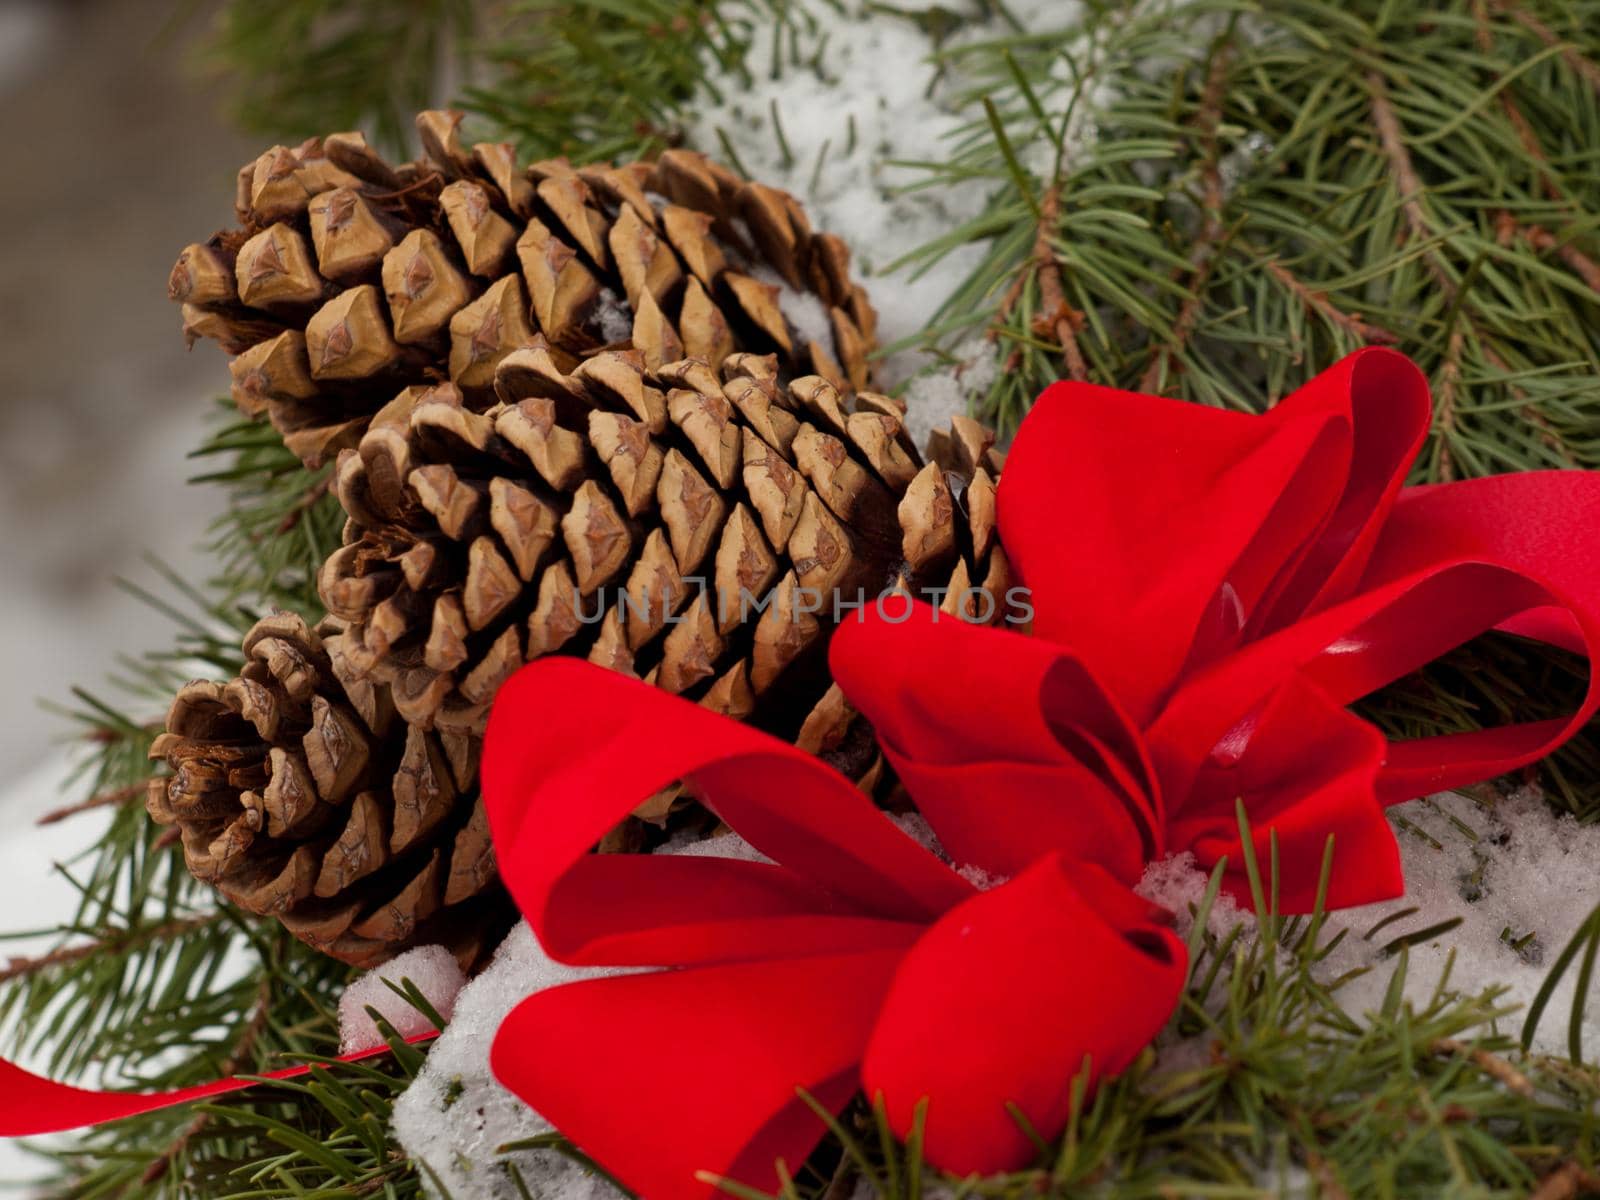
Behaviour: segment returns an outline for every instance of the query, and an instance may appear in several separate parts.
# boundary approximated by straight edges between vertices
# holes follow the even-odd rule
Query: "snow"
[[[832,330],[829,312],[817,293],[797,289],[767,263],[752,265],[749,274],[760,282],[777,288],[779,308],[787,323],[798,336],[798,344],[803,345],[815,341],[826,347],[831,344]]]
[[[917,447],[926,446],[931,430],[948,426],[951,416],[969,413],[986,395],[999,374],[1000,366],[994,346],[980,333],[965,339],[951,350],[951,360],[926,369],[911,378],[906,389],[908,431]]]
[[[603,342],[608,345],[630,342],[634,317],[626,299],[608,287],[600,289],[594,320]]]
[[[413,948],[354,981],[340,997],[341,1054],[351,1054],[379,1047],[386,1041],[369,1009],[376,1010],[396,1032],[407,1039],[429,1033],[435,1026],[426,1016],[394,989],[408,980],[447,1023],[453,1016],[457,996],[466,985],[466,977],[454,956],[445,947],[435,945]]]
[[[1347,929],[1342,942],[1316,970],[1325,982],[1362,970],[1335,993],[1345,1009],[1357,1018],[1380,1008],[1397,960],[1383,949],[1395,939],[1459,917],[1462,923],[1442,935],[1409,947],[1405,997],[1420,1008],[1427,1005],[1453,952],[1450,987],[1459,994],[1476,994],[1491,986],[1504,988],[1501,1005],[1518,1007],[1510,1032],[1519,1032],[1523,1015],[1541,986],[1556,955],[1600,901],[1600,825],[1581,825],[1569,816],[1557,816],[1536,789],[1526,788],[1487,806],[1460,794],[1443,794],[1410,802],[1393,810],[1408,888],[1402,898],[1331,914],[1325,928],[1324,941]],[[1178,914],[1178,930],[1186,935],[1190,925],[1189,908],[1203,893],[1207,879],[1188,854],[1151,865],[1140,885],[1141,893]],[[1564,1057],[1576,970],[1569,970],[1553,995],[1532,1045],[1533,1051]],[[1250,926],[1241,936],[1253,936],[1254,917],[1221,899],[1207,922],[1209,931],[1220,938],[1241,922]],[[1586,1048],[1600,1047],[1600,1005],[1591,1003],[1583,1028]]]
[[[519,1193],[506,1165],[514,1164],[533,1195],[549,1200],[599,1200],[617,1193],[603,1180],[554,1150],[522,1151],[501,1156],[499,1147],[553,1132],[550,1124],[494,1080],[489,1067],[490,1046],[501,1021],[522,999],[546,988],[611,972],[567,967],[546,957],[525,922],[512,931],[487,970],[459,993],[451,1026],[432,1044],[423,1071],[394,1105],[392,1130],[404,1150],[423,1170],[430,1192],[438,1194],[434,1179],[456,1200],[517,1200]]]
[[[619,1194],[609,1182],[556,1150],[528,1150],[500,1156],[498,1148],[553,1132],[551,1125],[494,1080],[489,1067],[490,1046],[501,1021],[524,998],[548,987],[618,973],[615,969],[583,969],[560,964],[547,957],[525,922],[513,931],[486,971],[460,991],[450,1027],[433,1044],[422,1072],[394,1106],[393,1131],[407,1153],[426,1168],[429,1190],[436,1194],[435,1177],[455,1200],[520,1200],[521,1193],[506,1166],[513,1164],[531,1193],[542,1200],[613,1200]],[[668,847],[667,853],[766,861],[737,835],[729,834],[694,843]]]
[[[1375,957],[1379,943],[1460,915],[1463,924],[1443,937],[1411,947],[1406,995],[1420,1006],[1426,1003],[1453,949],[1452,987],[1467,994],[1495,984],[1507,987],[1503,1002],[1525,1011],[1545,979],[1552,961],[1600,900],[1600,825],[1581,825],[1569,816],[1556,816],[1536,789],[1527,788],[1487,808],[1461,795],[1446,795],[1405,805],[1398,813],[1416,832],[1399,832],[1407,883],[1406,897],[1349,913],[1345,922],[1353,932],[1330,960],[1328,969],[1336,974]],[[1565,1057],[1567,1017],[1572,1006],[1575,970],[1569,970],[1552,998],[1533,1044],[1533,1051]],[[1381,1005],[1390,972],[1380,965],[1340,991],[1342,1003],[1355,1014],[1373,1011]],[[1591,1004],[1583,1027],[1585,1047],[1600,1047],[1600,1005]],[[1358,937],[1379,921],[1413,907],[1418,911],[1386,926],[1370,941]],[[1520,1028],[1521,1010],[1512,1029]]]
[[[1468,993],[1496,984],[1507,987],[1506,1004],[1528,1004],[1555,956],[1600,898],[1600,829],[1555,814],[1531,788],[1486,805],[1448,793],[1394,809],[1408,885],[1405,898],[1332,915],[1323,937],[1350,930],[1320,972],[1330,979],[1362,966],[1372,968],[1337,993],[1349,1011],[1358,1015],[1380,1006],[1395,960],[1382,956],[1382,945],[1395,937],[1460,915],[1463,924],[1439,939],[1411,947],[1407,997],[1426,1004],[1449,952],[1454,949],[1453,987]],[[494,1030],[514,1005],[538,989],[611,972],[571,968],[548,960],[524,924],[504,943],[489,970],[456,993],[460,972],[438,947],[413,952],[355,983],[340,1006],[347,1035],[357,1045],[350,1015],[371,1002],[398,1022],[415,1012],[380,981],[411,978],[452,1021],[431,1049],[424,1071],[395,1107],[395,1133],[407,1152],[430,1168],[458,1200],[513,1200],[520,1195],[500,1162],[497,1147],[551,1132],[549,1125],[491,1079],[487,1057]],[[109,814],[100,811],[39,828],[33,821],[62,802],[71,763],[63,754],[21,780],[0,801],[12,830],[0,843],[0,912],[25,913],[39,929],[71,917],[75,892],[50,864],[71,858],[100,831]],[[545,1200],[612,1200],[616,1193],[603,1179],[554,1151],[522,1151],[510,1156],[532,1191]],[[1188,907],[1202,896],[1207,879],[1190,855],[1181,855],[1150,865],[1140,886],[1141,893],[1177,913],[1179,932],[1188,933]],[[1564,1055],[1572,973],[1553,998],[1535,1044],[1535,1050]],[[758,853],[732,834],[674,848],[671,852],[761,860]],[[0,1141],[0,1182],[31,1178],[39,1171],[14,1143]],[[1159,1045],[1162,1071],[1205,1059],[1203,1038]],[[1208,928],[1219,937],[1254,918],[1223,898],[1212,909]],[[936,853],[939,846],[925,820],[914,813],[895,817],[902,830]],[[50,939],[6,944],[5,954],[36,954]],[[1594,1016],[1585,1024],[1585,1045],[1600,1046],[1600,1028]],[[1366,937],[1378,922],[1409,909],[1417,910]],[[1520,951],[1508,943],[1536,934]]]
[[[712,80],[721,100],[709,98],[695,109],[687,130],[692,144],[726,161],[732,152],[747,175],[799,196],[814,228],[839,234],[852,249],[854,266],[878,312],[880,346],[917,335],[984,255],[979,244],[960,247],[931,266],[893,267],[904,256],[981,215],[993,183],[981,178],[919,191],[904,191],[925,177],[917,164],[946,161],[973,113],[956,102],[966,82],[950,66],[942,69],[930,59],[939,47],[931,33],[940,4],[917,2],[893,6],[854,1],[797,0],[784,23],[767,22],[754,30],[749,81],[713,69]],[[1030,32],[1072,28],[1082,10],[1077,0],[1027,0],[1007,6],[1023,30]],[[951,375],[918,350],[895,352],[877,366],[875,382],[879,388],[895,388],[923,369]],[[943,43],[944,49],[1015,34],[1017,29],[998,12],[965,20]],[[817,323],[785,306],[785,315],[802,331]]]

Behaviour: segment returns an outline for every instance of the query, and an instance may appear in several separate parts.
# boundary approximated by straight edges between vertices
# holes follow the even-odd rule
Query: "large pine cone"
[[[387,684],[404,719],[429,727],[479,734],[496,690],[525,661],[554,652],[578,654],[792,738],[829,685],[822,652],[839,597],[846,604],[898,585],[986,586],[999,597],[1008,589],[1003,554],[992,546],[996,463],[985,431],[965,418],[941,441],[948,463],[922,464],[892,399],[864,392],[847,398],[817,375],[780,385],[772,357],[732,355],[719,375],[697,358],[646,369],[634,355],[601,353],[564,375],[544,349],[508,355],[495,374],[499,405],[475,414],[452,385],[412,390],[380,414],[358,446],[340,457],[335,488],[349,516],[344,543],[323,569],[319,588],[329,612],[347,622],[348,671]]]
[[[776,189],[743,181],[699,154],[674,149],[654,163],[573,168],[563,159],[518,168],[508,144],[459,145],[459,113],[427,112],[417,117],[426,158],[394,168],[371,151],[359,133],[338,134],[267,152],[240,171],[237,210],[243,227],[186,248],[172,272],[169,294],[182,304],[187,336],[213,338],[231,354],[234,402],[248,415],[266,413],[294,452],[314,467],[357,443],[372,417],[405,386],[452,381],[469,409],[493,403],[492,383],[499,360],[524,345],[541,344],[564,371],[602,349],[635,349],[651,368],[688,356],[716,363],[737,349],[778,354],[785,374],[817,373],[842,390],[865,385],[876,319],[861,287],[850,280],[848,251],[836,236],[813,233],[795,199]]]
[[[260,621],[243,642],[247,665],[230,683],[191,682],[176,697],[151,754],[172,766],[173,776],[152,781],[148,809],[157,822],[177,826],[189,871],[250,912],[277,917],[301,940],[346,961],[370,966],[413,944],[446,944],[469,969],[511,925],[512,909],[497,880],[487,821],[476,790],[477,739],[465,735],[425,730],[398,718],[385,688],[340,674],[337,632],[321,637],[296,616],[282,614]]]
[[[295,935],[339,958],[370,965],[421,941],[444,941],[469,963],[514,914],[494,876],[474,775],[484,711],[501,681],[526,659],[550,652],[580,654],[786,736],[875,790],[885,769],[871,732],[828,679],[824,652],[836,589],[847,602],[891,588],[948,588],[942,607],[966,620],[1002,620],[1010,577],[993,518],[998,459],[981,427],[963,419],[934,439],[928,464],[909,446],[894,402],[864,392],[848,402],[816,376],[778,388],[771,358],[734,356],[719,377],[696,359],[644,373],[629,356],[603,356],[567,376],[538,349],[506,359],[498,372],[507,401],[474,415],[450,384],[401,396],[338,463],[337,489],[350,514],[346,545],[329,559],[321,583],[333,614],[319,638],[292,616],[268,618],[245,641],[249,666],[232,684],[192,683],[179,694],[155,751],[175,772],[154,785],[148,808],[158,821],[179,825],[189,869],[248,910],[279,917]],[[614,837],[616,849],[635,845],[644,820],[662,825],[684,798],[669,788]],[[739,591],[770,602],[761,612],[743,610]],[[804,611],[802,587],[821,597],[820,611]]]

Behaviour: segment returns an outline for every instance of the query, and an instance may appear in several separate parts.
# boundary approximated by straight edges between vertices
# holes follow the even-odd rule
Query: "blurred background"
[[[0,307],[6,335],[0,341],[0,603],[0,656],[10,680],[0,693],[0,781],[15,780],[46,759],[67,727],[39,699],[63,701],[73,683],[99,685],[116,655],[170,644],[172,623],[118,588],[119,576],[150,582],[149,554],[198,579],[207,569],[197,546],[220,500],[183,482],[199,468],[188,460],[227,378],[222,354],[208,343],[186,352],[176,308],[165,299],[166,278],[179,248],[228,218],[234,171],[252,154],[252,141],[229,129],[194,67],[188,30],[161,32],[172,7],[163,0],[0,0],[0,115],[11,164],[0,187]]]

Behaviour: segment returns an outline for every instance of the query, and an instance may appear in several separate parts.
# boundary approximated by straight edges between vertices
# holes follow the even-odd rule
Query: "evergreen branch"
[[[204,13],[210,24],[199,62],[224,89],[233,118],[246,129],[290,143],[338,130],[369,129],[387,149],[402,150],[410,143],[413,113],[437,103],[442,78],[480,27],[483,15],[478,0],[246,0],[184,0],[179,19]]]
[[[1563,41],[1545,24],[1512,0],[1495,0],[1495,7],[1534,34],[1548,48],[1559,49],[1568,66],[1600,94],[1600,65],[1583,55],[1577,47]]]
[[[1537,1187],[1529,1196],[1529,1200],[1573,1200],[1580,1195],[1600,1192],[1600,1174],[1574,1161],[1568,1161],[1540,1180]]]
[[[1413,476],[1420,482],[1539,467],[1600,467],[1600,291],[1595,287],[1600,258],[1600,98],[1587,77],[1600,47],[1600,5],[1452,0],[1422,15],[1414,6],[1298,0],[1257,11],[1235,29],[1236,7],[1221,0],[1172,5],[1148,1],[1099,13],[1077,40],[1021,37],[948,51],[950,67],[973,81],[963,100],[975,117],[945,163],[924,165],[924,187],[983,177],[994,181],[984,232],[1012,223],[1018,235],[993,238],[933,340],[955,340],[981,321],[1000,350],[1003,369],[982,415],[1010,428],[1044,387],[1066,375],[1248,411],[1266,407],[1361,344],[1395,345],[1431,376],[1436,416]],[[1577,707],[1583,672],[1553,650],[1485,642],[1362,706],[1389,728],[1448,733],[1536,711],[1553,716]],[[1600,813],[1600,726],[1569,744],[1541,771],[1551,801],[1582,816]],[[1059,265],[1064,308],[1042,302],[1036,261]],[[1048,199],[1051,229],[1035,225],[1028,197]],[[1075,123],[1096,130],[1085,145],[1061,133]],[[1074,347],[1081,369],[1053,355],[1052,343]],[[1072,339],[1053,335],[1054,315],[1070,316]],[[998,117],[998,133],[978,113],[981,97]],[[1018,183],[1014,163],[1045,174]],[[1081,82],[1091,76],[1112,81],[1092,93]],[[960,243],[944,238],[929,257]]]
[[[1600,264],[1569,242],[1558,238],[1539,225],[1520,225],[1507,213],[1503,213],[1500,222],[1501,244],[1509,244],[1512,239],[1519,238],[1540,253],[1554,252],[1593,290],[1600,296]]]
[[[524,156],[539,159],[565,155],[578,162],[646,155],[682,141],[678,115],[689,102],[710,88],[713,69],[746,79],[753,19],[799,20],[798,7],[772,0],[636,0],[624,5],[601,0],[514,0],[484,56],[493,78],[466,89],[464,103],[495,136],[512,141]]]
[[[1203,92],[1194,119],[1199,149],[1202,224],[1192,246],[1186,270],[1189,279],[1188,292],[1173,323],[1171,337],[1157,347],[1139,385],[1141,391],[1157,392],[1187,343],[1202,310],[1204,289],[1226,231],[1223,221],[1224,198],[1217,133],[1228,76],[1231,46],[1224,40],[1214,49]]]
[[[1470,1045],[1455,1038],[1442,1038],[1434,1041],[1429,1048],[1435,1054],[1462,1056],[1468,1059],[1486,1075],[1496,1080],[1509,1090],[1526,1098],[1533,1098],[1535,1089],[1525,1074],[1504,1057],[1478,1046]]]
[[[223,485],[227,490],[227,506],[212,526],[209,548],[218,559],[220,569],[212,597],[200,601],[213,609],[243,600],[253,607],[273,606],[295,611],[314,621],[322,608],[316,592],[316,574],[329,553],[338,545],[345,514],[331,490],[332,464],[308,472],[264,419],[240,420],[234,412],[230,400],[218,401],[226,420],[191,456],[223,461],[217,469],[195,476],[194,482]]]
[[[91,941],[60,947],[38,957],[11,959],[0,971],[0,984],[6,984],[44,970],[82,961],[92,956],[125,954],[154,942],[173,939],[214,924],[221,919],[221,913],[213,912],[142,928],[132,928],[102,932]]]
[[[1065,301],[1061,263],[1051,244],[1051,232],[1059,216],[1061,189],[1059,178],[1046,189],[1040,205],[1031,261],[1031,266],[1039,293],[1039,311],[1030,325],[1034,333],[1052,335],[1060,347],[1069,378],[1080,382],[1088,379],[1088,370],[1077,340],[1075,325],[1082,320],[1082,314]],[[1007,365],[1008,372],[1015,369],[1018,351],[1014,349]],[[1002,322],[1010,316],[1011,306],[1002,308],[1000,316]]]
[[[275,1000],[271,977],[264,973],[259,982],[252,1011],[219,1069],[219,1076],[230,1076],[245,1070],[252,1059],[254,1048],[267,1027]],[[199,1112],[164,1151],[147,1166],[140,1177],[140,1183],[146,1187],[165,1177],[182,1154],[207,1128],[212,1118],[210,1111]]]
[[[1355,339],[1374,344],[1393,344],[1399,340],[1398,336],[1389,330],[1362,321],[1357,315],[1344,312],[1331,302],[1326,294],[1312,289],[1275,258],[1267,258],[1262,264],[1263,268],[1276,280],[1287,288],[1307,309],[1320,315]]]
[[[1369,94],[1373,121],[1378,133],[1381,147],[1393,174],[1401,205],[1411,237],[1426,247],[1425,258],[1434,280],[1448,301],[1456,298],[1457,284],[1439,258],[1435,233],[1421,201],[1426,191],[1405,142],[1405,136],[1388,96],[1388,92],[1381,73],[1374,69],[1367,72],[1366,81]]]
[[[108,806],[120,806],[145,796],[147,780],[136,783],[112,789],[90,797],[85,800],[50,811],[37,819],[35,824],[41,827],[57,824],[74,816]]]

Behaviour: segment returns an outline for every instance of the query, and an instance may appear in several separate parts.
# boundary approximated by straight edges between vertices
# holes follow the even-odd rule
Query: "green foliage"
[[[1080,38],[1021,36],[943,52],[973,82],[963,104],[971,116],[948,161],[922,165],[922,187],[988,177],[996,190],[985,214],[915,255],[928,260],[973,240],[987,243],[986,258],[935,319],[935,342],[987,328],[1006,358],[985,414],[1009,429],[1048,383],[1067,376],[1247,411],[1271,404],[1361,344],[1393,344],[1430,374],[1436,417],[1413,479],[1431,481],[1530,468],[1600,467],[1600,5],[1584,2],[1402,4],[1297,0],[1263,6],[1219,0],[1180,3],[1101,4]],[[1583,667],[1558,652],[1493,637],[1460,651],[1363,705],[1388,731],[1418,736],[1573,712],[1587,679]],[[1600,723],[1541,768],[1547,794],[1585,820],[1600,815]]]
[[[391,150],[410,144],[413,113],[442,99],[438,90],[453,61],[464,62],[463,43],[477,27],[477,4],[469,0],[183,0],[179,18],[203,17],[209,23],[204,62],[224,86],[232,115],[243,128],[288,143],[338,130],[366,128]]]
[[[339,544],[345,514],[331,490],[332,465],[309,472],[265,419],[240,419],[229,400],[220,401],[226,421],[192,456],[208,465],[220,460],[221,465],[194,476],[191,482],[225,485],[227,495],[226,508],[213,524],[210,548],[220,567],[214,590],[224,600],[279,606],[314,620],[321,608],[316,589],[316,572],[328,555]]]
[[[826,1200],[865,1180],[883,1200],[916,1200],[936,1187],[1004,1200],[1044,1195],[1260,1197],[1292,1178],[1309,1179],[1319,1195],[1522,1197],[1552,1177],[1593,1188],[1600,1154],[1600,1076],[1576,1064],[1524,1055],[1505,1028],[1513,1015],[1498,987],[1464,991],[1451,985],[1448,965],[1422,1006],[1404,1000],[1409,945],[1440,936],[1427,928],[1385,934],[1393,965],[1381,1007],[1356,1019],[1337,1000],[1354,974],[1334,976],[1329,958],[1347,932],[1330,933],[1321,905],[1308,917],[1284,917],[1272,911],[1275,868],[1246,855],[1246,871],[1263,917],[1258,924],[1211,933],[1208,920],[1226,864],[1218,865],[1206,895],[1191,908],[1190,973],[1184,996],[1159,1044],[1086,1101],[1081,1077],[1071,1082],[1076,1110],[1066,1130],[1026,1170],[979,1179],[943,1179],[922,1161],[917,1135],[901,1144],[865,1098],[828,1123],[832,1134],[779,1194],[784,1200]],[[408,1162],[386,1136],[392,1106],[420,1068],[425,1051],[389,1036],[391,1056],[361,1064],[331,1063],[337,972],[279,936],[277,946],[262,946],[261,977],[296,982],[264,1003],[240,1009],[253,1063],[282,1065],[274,1050],[322,1067],[309,1077],[178,1113],[154,1114],[92,1132],[62,1160],[71,1178],[54,1194],[83,1197],[149,1191],[222,1200],[289,1200],[293,1197],[413,1196],[421,1190],[426,1167]],[[220,1044],[160,1078],[163,1083],[190,1082],[222,1069]],[[723,1190],[748,1200],[761,1195],[729,1180]],[[554,1134],[537,1147],[578,1154]],[[1330,840],[1320,891],[1324,895],[1334,851]],[[413,988],[404,988],[415,1006],[429,1012]]]
[[[1410,4],[1294,0],[1266,5],[1205,1],[1101,6],[1082,38],[1022,37],[945,52],[974,82],[967,131],[946,162],[926,165],[925,187],[972,176],[993,179],[996,194],[984,217],[925,250],[930,257],[966,241],[993,239],[986,260],[941,314],[948,329],[990,328],[1010,366],[988,397],[989,414],[1010,427],[1045,384],[1068,375],[1245,410],[1269,405],[1351,348],[1370,342],[1390,343],[1414,358],[1432,378],[1438,411],[1417,477],[1437,479],[1533,467],[1600,464],[1600,270],[1595,261],[1600,213],[1600,10],[1592,1]]]
[[[1023,1172],[941,1183],[959,1195],[1014,1200],[1037,1196],[1254,1197],[1277,1195],[1428,1197],[1442,1196],[1523,1197],[1548,1178],[1571,1178],[1574,1195],[1595,1189],[1600,1139],[1593,1107],[1600,1094],[1600,1076],[1558,1061],[1523,1057],[1501,1027],[1509,1013],[1496,988],[1467,993],[1451,987],[1448,967],[1422,1007],[1404,1001],[1408,944],[1428,934],[1420,930],[1392,941],[1394,964],[1382,1006],[1358,1021],[1339,1004],[1336,993],[1354,977],[1328,978],[1327,959],[1344,934],[1327,935],[1321,910],[1308,917],[1264,916],[1257,937],[1208,933],[1205,920],[1222,875],[1219,865],[1207,896],[1193,909],[1190,985],[1160,1044],[1084,1103],[1082,1077],[1072,1081],[1076,1110],[1063,1136],[1041,1147],[1035,1164]],[[779,1195],[790,1200],[845,1194],[854,1178],[864,1178],[884,1200],[916,1200],[942,1181],[922,1164],[915,1136],[902,1146],[863,1101],[832,1125],[833,1139]],[[1246,861],[1254,893],[1262,898],[1277,894],[1271,872]],[[750,1200],[760,1196],[729,1182],[726,1191]]]
[[[452,99],[442,88],[459,85],[457,102],[477,115],[479,133],[511,140],[528,159],[567,155],[579,161],[637,156],[681,141],[676,117],[686,103],[711,88],[704,63],[717,61],[737,77],[744,72],[751,20],[787,15],[789,5],[778,0],[516,0],[501,4],[478,0],[192,0],[188,7],[207,9],[211,20],[203,57],[226,82],[233,114],[243,127],[287,142],[340,129],[367,128],[391,151],[409,152],[412,114]]]
[[[706,64],[718,62],[736,87],[741,76],[746,78],[751,21],[785,19],[790,5],[773,0],[515,0],[497,38],[483,48],[494,73],[488,83],[466,89],[464,99],[498,137],[509,139],[529,158],[567,155],[577,161],[628,158],[657,151],[681,140],[676,117],[691,100],[717,93]]]
[[[76,785],[88,799],[47,819],[62,820],[110,810],[105,830],[79,857],[60,866],[80,894],[79,908],[51,952],[0,967],[0,1024],[7,1053],[30,1049],[56,1077],[82,1079],[108,1086],[179,1087],[282,1064],[282,1056],[328,1053],[338,1040],[334,1006],[350,969],[314,953],[276,927],[239,913],[189,876],[179,848],[145,814],[143,801],[151,769],[147,754],[159,723],[130,713],[160,714],[181,682],[195,673],[233,674],[241,664],[238,640],[259,612],[206,596],[159,566],[160,591],[131,590],[172,617],[177,630],[172,650],[125,661],[103,697],[80,690],[69,717],[88,753]],[[150,1114],[89,1132],[57,1157],[62,1180],[55,1194],[86,1197],[161,1191],[173,1195],[208,1194],[207,1174],[264,1156],[264,1141],[227,1136],[191,1111]],[[275,1111],[269,1096],[261,1111]]]

